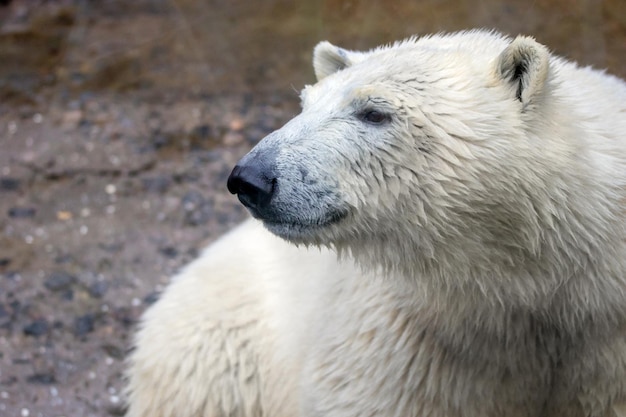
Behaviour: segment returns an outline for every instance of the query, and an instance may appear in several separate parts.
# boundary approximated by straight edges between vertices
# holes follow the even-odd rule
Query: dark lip
[[[264,223],[270,230],[283,229],[292,233],[296,231],[296,234],[302,233],[306,233],[330,226],[339,222],[348,216],[348,211],[340,211],[336,210],[319,219],[306,221],[290,220],[285,220],[274,218],[264,218],[261,216],[256,216],[253,212],[253,215]]]

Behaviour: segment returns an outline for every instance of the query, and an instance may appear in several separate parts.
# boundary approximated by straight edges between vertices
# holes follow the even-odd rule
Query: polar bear
[[[553,57],[545,47],[528,37],[512,38],[481,30],[414,38],[365,52],[348,51],[323,41],[313,51],[316,83],[302,90],[302,113],[261,142],[234,167],[227,186],[254,216],[206,250],[201,257],[184,269],[143,317],[129,364],[129,417],[216,417],[221,416],[322,417],[604,417],[625,415],[626,392],[626,84],[618,78]]]

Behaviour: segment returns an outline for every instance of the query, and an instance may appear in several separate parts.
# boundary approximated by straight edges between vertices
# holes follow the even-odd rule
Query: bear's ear
[[[521,101],[524,106],[530,103],[542,90],[545,84],[547,78],[549,65],[549,53],[546,47],[540,44],[530,37],[518,36],[499,56],[496,69],[498,76],[515,89],[517,99]]]
[[[316,77],[318,81],[355,63],[363,53],[349,51],[334,45],[326,41],[322,41],[314,48],[313,57],[313,65]]]

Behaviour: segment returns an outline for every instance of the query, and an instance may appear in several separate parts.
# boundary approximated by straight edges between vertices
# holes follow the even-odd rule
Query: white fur
[[[302,91],[303,113],[260,143],[244,160],[248,165],[271,158],[277,177],[271,215],[255,211],[275,237],[251,219],[222,239],[179,274],[142,321],[130,363],[129,417],[255,416],[542,417],[624,417],[626,403],[626,84],[618,78],[556,58],[531,38],[510,39],[491,32],[473,31],[408,40],[367,52],[351,52],[323,42],[314,51],[314,66],[319,82]],[[372,109],[389,114],[389,119],[375,125],[364,120],[363,114]],[[295,246],[287,241],[320,247]]]

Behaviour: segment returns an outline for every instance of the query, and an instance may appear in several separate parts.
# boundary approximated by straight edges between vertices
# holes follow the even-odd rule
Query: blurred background
[[[310,54],[317,41],[328,40],[350,49],[364,49],[412,35],[479,27],[492,28],[512,35],[531,34],[558,54],[626,78],[626,0],[433,0],[411,1],[337,0],[311,1],[261,0],[0,0],[0,416],[118,416],[124,414],[123,371],[132,338],[132,330],[143,310],[155,301],[172,274],[215,238],[245,217],[244,209],[225,191],[225,180],[236,160],[260,139],[298,113],[298,91],[313,79]]]

